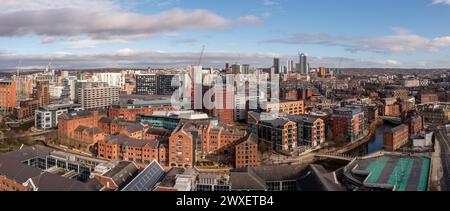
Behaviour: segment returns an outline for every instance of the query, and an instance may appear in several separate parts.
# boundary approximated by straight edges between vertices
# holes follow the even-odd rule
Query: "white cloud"
[[[401,28],[393,28],[394,34],[392,35],[370,36],[357,36],[341,35],[319,34],[298,33],[292,36],[285,38],[268,40],[263,42],[270,43],[301,44],[311,44],[344,47],[347,51],[354,52],[365,51],[379,53],[411,53],[420,50],[425,50],[431,52],[436,52],[445,47],[450,47],[450,37],[443,37],[429,38],[414,34],[409,30]]]
[[[277,1],[273,0],[263,0],[263,5],[266,6],[278,5],[279,3]]]
[[[433,0],[432,3],[435,4],[445,4],[450,5],[450,0]]]
[[[392,66],[397,66],[402,64],[402,62],[395,60],[391,59],[387,59],[387,60],[381,62],[381,63]]]
[[[22,60],[22,65],[25,69],[28,67],[45,67],[50,59],[53,58],[53,63],[55,67],[71,69],[102,68],[136,68],[159,67],[184,67],[198,63],[198,52],[168,52],[139,50],[126,48],[112,52],[90,53],[79,53],[61,52],[49,55],[19,55],[6,52],[0,54],[0,70],[13,70],[17,65],[17,61]],[[273,57],[279,57],[283,60],[290,58],[294,58],[298,55],[281,55],[274,53],[246,52],[214,51],[212,52],[206,52],[203,61],[203,66],[221,68],[226,63],[231,63],[236,62],[249,64],[253,67],[270,67],[273,61]],[[363,68],[376,67],[383,68],[396,67],[423,67],[418,62],[414,63],[404,62],[392,59],[370,61],[361,59],[334,57],[319,57],[309,56],[309,62],[314,67],[323,66],[330,67],[351,68],[358,67]],[[450,66],[449,61],[428,61],[432,65],[426,67],[445,66]]]
[[[257,24],[260,22],[259,17],[253,16],[245,16],[232,20],[228,19],[208,10],[198,9],[189,10],[181,9],[172,9],[155,14],[144,14],[125,11],[116,1],[108,0],[97,0],[93,1],[83,0],[74,1],[70,0],[61,0],[57,1],[49,0],[6,0],[2,0],[0,7],[0,36],[7,37],[13,36],[34,35],[49,37],[57,37],[88,36],[93,39],[139,39],[150,38],[167,33],[173,33],[182,30],[221,30],[238,25],[247,24]]]

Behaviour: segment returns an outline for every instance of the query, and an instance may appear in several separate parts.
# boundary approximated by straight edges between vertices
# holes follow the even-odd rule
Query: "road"
[[[439,129],[437,136],[437,140],[439,141],[441,148],[441,155],[443,171],[443,177],[441,182],[442,186],[442,190],[449,191],[450,191],[450,173],[449,175],[450,167],[450,138],[447,134],[446,130],[445,129],[441,129],[440,131]]]

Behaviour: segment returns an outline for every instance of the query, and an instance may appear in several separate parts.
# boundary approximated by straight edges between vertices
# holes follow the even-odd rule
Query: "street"
[[[450,191],[450,176],[449,172],[450,168],[450,139],[445,129],[440,129],[436,137],[439,142],[441,146],[441,157],[442,161],[443,173],[444,174],[441,182],[442,186],[442,190],[449,191]]]

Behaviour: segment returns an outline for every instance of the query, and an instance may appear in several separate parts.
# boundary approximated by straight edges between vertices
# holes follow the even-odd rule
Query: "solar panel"
[[[154,161],[138,175],[125,187],[120,191],[152,191],[155,185],[159,182],[160,182],[163,177],[165,173],[163,168],[161,166],[157,161]]]

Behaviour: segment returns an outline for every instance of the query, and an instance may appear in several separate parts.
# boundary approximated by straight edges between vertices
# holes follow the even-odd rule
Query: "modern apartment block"
[[[95,79],[99,82],[104,82],[108,84],[109,86],[120,87],[120,88],[124,87],[125,83],[125,78],[123,73],[113,73],[109,72],[111,73],[94,73],[94,75]]]
[[[268,112],[273,112],[277,111],[291,115],[300,115],[304,114],[305,110],[304,109],[304,101],[295,101],[285,100],[287,101],[283,101],[275,103],[267,103],[265,110]]]
[[[54,104],[56,105],[51,105],[45,106],[40,108],[35,111],[35,128],[45,130],[55,128],[58,126],[58,119],[60,115],[74,111],[78,111],[82,109],[80,105],[72,104],[58,104],[60,105]]]
[[[258,135],[259,139],[267,143],[272,144],[273,148],[278,151],[289,151],[297,147],[297,124],[294,122],[287,119],[278,118],[273,120],[262,120],[259,124]]]
[[[339,139],[343,139],[347,142],[353,142],[358,140],[364,137],[367,125],[366,124],[366,119],[364,109],[360,106],[348,106],[335,109],[332,115],[332,134],[334,140]]]
[[[48,81],[37,81],[35,90],[34,95],[35,93],[35,99],[38,99],[40,107],[45,106],[50,104],[50,82]]]
[[[324,120],[318,117],[303,115],[301,116],[290,116],[289,119],[297,123],[298,137],[298,144],[301,145],[305,145],[315,147],[319,145],[324,143],[326,139],[325,136],[325,124]]]

